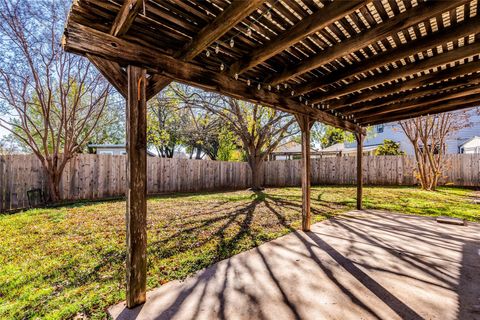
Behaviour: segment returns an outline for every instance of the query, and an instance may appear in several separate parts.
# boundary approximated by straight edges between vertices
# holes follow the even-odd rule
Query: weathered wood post
[[[310,231],[311,222],[310,199],[311,171],[310,146],[310,130],[314,122],[310,117],[303,115],[296,115],[296,118],[301,130],[302,142],[302,173],[301,177],[302,181],[302,231]]]
[[[128,84],[127,107],[127,197],[126,224],[127,234],[126,283],[126,303],[128,308],[144,303],[146,299],[146,246],[147,242],[146,235],[146,165],[147,157],[146,150],[146,69],[129,65],[127,68]]]
[[[357,209],[362,211],[363,184],[363,171],[362,167],[363,161],[363,143],[365,135],[359,132],[358,131],[355,135],[357,143]]]

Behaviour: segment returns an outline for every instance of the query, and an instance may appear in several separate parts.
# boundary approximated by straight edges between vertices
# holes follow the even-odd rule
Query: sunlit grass
[[[104,319],[107,307],[125,298],[124,286],[125,232],[125,201],[110,201],[97,203],[84,203],[58,208],[28,210],[17,214],[0,216],[0,318],[11,319],[39,318],[52,319],[70,318],[82,314],[94,319]],[[299,188],[282,188],[278,189],[268,189],[261,193],[245,191],[219,193],[181,194],[151,198],[148,203],[148,288],[153,288],[174,279],[180,279],[220,260],[285,234],[301,226],[301,193]],[[479,222],[479,205],[473,204],[473,191],[454,188],[442,188],[437,192],[426,192],[410,187],[367,187],[364,191],[364,204],[366,209],[384,209],[408,214],[453,216]],[[356,201],[356,188],[329,186],[325,187],[314,187],[312,191],[312,206],[313,220],[317,222],[339,213],[354,209]]]

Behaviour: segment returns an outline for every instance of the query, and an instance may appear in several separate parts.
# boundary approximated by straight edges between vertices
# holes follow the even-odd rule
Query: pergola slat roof
[[[465,79],[477,79],[475,75],[479,70],[479,43],[480,19],[477,15],[478,0],[372,0],[331,1],[323,0],[266,0],[245,1],[209,0],[201,1],[179,0],[78,0],[73,5],[65,32],[64,49],[86,55],[98,66],[103,59],[114,60],[99,68],[114,68],[120,78],[127,77],[122,67],[131,64],[146,67],[151,76],[146,96],[151,97],[171,81],[176,80],[236,97],[265,104],[285,111],[307,115],[314,119],[352,131],[360,131],[362,126],[380,121],[385,122],[444,110],[441,105],[464,93],[463,97],[476,98],[475,92]],[[425,108],[426,100],[443,102],[437,107]],[[123,55],[124,49],[130,50],[132,55]]]

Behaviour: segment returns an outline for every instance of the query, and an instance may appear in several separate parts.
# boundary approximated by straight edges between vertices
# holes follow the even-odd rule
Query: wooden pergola
[[[127,306],[132,307],[146,300],[146,102],[172,81],[176,81],[288,112],[296,116],[302,133],[302,229],[308,231],[310,226],[310,127],[318,121],[354,132],[358,141],[357,162],[357,208],[362,208],[362,143],[365,133],[365,126],[476,106],[480,101],[479,21],[477,0],[201,0],[75,0],[72,6],[64,34],[63,45],[65,50],[86,56],[127,100],[128,199],[127,206]]]

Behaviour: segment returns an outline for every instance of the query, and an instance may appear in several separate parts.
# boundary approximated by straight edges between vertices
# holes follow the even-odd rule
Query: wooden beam
[[[379,115],[372,115],[371,117],[362,119],[360,122],[362,124],[368,124],[383,123],[393,121],[400,119],[404,119],[414,117],[420,115],[430,114],[434,114],[452,110],[456,105],[460,106],[466,104],[475,104],[480,105],[480,94],[474,94],[474,95],[446,100],[440,104],[436,102],[424,105],[420,108],[413,105],[409,112],[404,110],[397,111],[393,111],[387,114]]]
[[[480,17],[477,16],[473,18],[465,20],[459,24],[455,24],[447,28],[434,33],[399,46],[394,49],[383,52],[373,57],[354,65],[354,66],[330,73],[330,74],[315,81],[310,81],[294,88],[295,96],[301,95],[311,91],[323,88],[342,80],[350,78],[399,60],[427,50],[449,42],[457,40],[468,35],[477,33],[480,28]]]
[[[413,112],[396,115],[388,118],[378,119],[374,121],[369,123],[369,125],[381,124],[382,123],[392,122],[404,120],[422,116],[442,113],[460,110],[470,108],[480,107],[480,99],[473,102],[457,103],[450,105],[441,106],[441,107],[436,106],[428,109],[422,110],[417,110]]]
[[[340,109],[342,113],[346,115],[362,113],[367,111],[396,103],[401,103],[408,99],[410,100],[421,98],[430,95],[435,95],[448,90],[460,89],[463,87],[469,87],[480,84],[480,73],[475,73],[468,76],[460,77],[450,81],[442,82],[424,87],[417,88],[413,91],[407,91],[380,99],[373,100],[363,104]]]
[[[310,231],[311,223],[311,198],[310,200],[311,192],[311,159],[310,153],[311,149],[310,142],[310,132],[311,128],[314,123],[313,119],[307,116],[301,115],[297,115],[296,118],[298,123],[301,130],[302,148],[302,166],[301,168],[302,172],[301,176],[302,182],[302,230],[306,232]]]
[[[361,133],[355,133],[355,135],[357,143],[357,169],[356,167],[357,173],[357,182],[356,180],[357,186],[357,210],[362,210],[363,206],[363,146],[365,135]]]
[[[363,119],[369,118],[373,116],[378,116],[387,114],[392,112],[403,111],[422,107],[434,103],[438,103],[449,100],[457,98],[467,97],[473,95],[480,94],[480,87],[474,86],[462,90],[450,91],[445,92],[435,95],[431,95],[418,99],[406,101],[399,103],[392,104],[384,107],[379,110],[374,110],[368,113],[362,113],[354,117],[358,120],[363,121]]]
[[[162,90],[173,81],[168,77],[163,76],[158,74],[153,74],[149,80],[148,83],[146,91],[147,101],[149,100]]]
[[[438,103],[444,101],[454,98],[463,97],[474,94],[480,93],[480,88],[475,85],[480,83],[480,79],[478,79],[474,82],[470,83],[468,87],[455,88],[457,90],[452,90],[436,92],[432,91],[427,95],[428,92],[425,92],[423,97],[414,99],[413,97],[409,98],[409,99],[385,105],[364,111],[359,111],[355,113],[355,117],[357,120],[370,117],[373,115],[380,115],[389,113],[393,111],[407,110],[413,107],[420,107],[434,102]]]
[[[358,81],[340,88],[333,89],[330,91],[316,96],[312,99],[312,102],[317,103],[327,100],[340,97],[361,90],[369,88],[373,86],[396,80],[400,78],[409,76],[432,68],[439,67],[446,64],[475,56],[480,52],[480,42],[476,42],[432,57],[391,70],[390,72]]]
[[[236,73],[240,74],[257,65],[297,43],[313,33],[317,32],[336,21],[348,15],[367,3],[367,0],[351,0],[349,1],[341,1],[337,3],[330,4],[320,9],[316,12],[301,20],[287,31],[270,41],[263,44],[258,47],[249,54],[233,64],[231,67],[231,76]]]
[[[234,0],[231,4],[210,23],[206,26],[188,43],[184,47],[176,56],[184,61],[189,61],[199,54],[214,42],[220,38],[237,24],[248,16],[262,4],[264,0],[251,0],[247,1],[241,0]],[[171,79],[159,75],[155,75],[150,79],[147,91],[147,100],[154,96],[170,83]]]
[[[123,4],[114,21],[110,31],[110,34],[116,37],[119,37],[125,34],[131,26],[135,19],[138,14],[143,7],[143,0],[125,0]]]
[[[407,10],[366,31],[334,45],[327,49],[322,51],[298,65],[285,70],[279,75],[272,78],[269,82],[274,85],[317,68],[336,59],[361,49],[371,44],[384,39],[388,36],[399,31],[421,22],[429,18],[450,10],[470,1],[471,0],[460,0],[458,1],[432,1],[424,2],[409,10]]]
[[[344,96],[338,99],[330,100],[327,103],[329,104],[329,108],[334,110],[347,107],[349,108],[363,102],[390,95],[400,92],[405,92],[409,90],[418,88],[442,81],[451,79],[457,77],[466,75],[470,73],[480,71],[480,61],[474,61],[453,67],[451,67],[408,80],[371,90],[367,90],[359,94],[350,96]]]
[[[166,76],[173,80],[199,87],[206,90],[221,93],[236,98],[262,104],[280,110],[296,114],[310,115],[314,119],[330,125],[350,131],[365,130],[352,122],[341,119],[325,112],[301,103],[294,99],[282,96],[263,88],[259,90],[218,71],[209,70],[195,64],[184,62],[155,50],[141,46],[76,23],[70,21],[64,39],[64,50],[81,54],[92,54],[127,64],[132,64],[145,67],[151,72]]]
[[[127,86],[127,75],[125,71],[121,67],[118,63],[96,56],[88,54],[87,57],[89,60],[99,71],[116,89],[125,99],[128,91]]]
[[[146,265],[147,261],[146,252],[146,196],[147,192],[146,175],[147,150],[146,135],[146,70],[141,68],[129,65],[127,68],[128,80],[127,123],[127,211],[126,215],[127,233],[127,250],[126,269],[127,273],[126,300],[127,306],[129,309],[145,302],[146,298]]]
[[[243,0],[234,0],[231,4],[208,25],[202,29],[190,43],[186,45],[179,55],[184,61],[188,61],[192,59],[205,49],[207,47],[233,28],[237,24],[239,23],[248,16],[262,4],[265,0],[251,0],[247,1]]]

